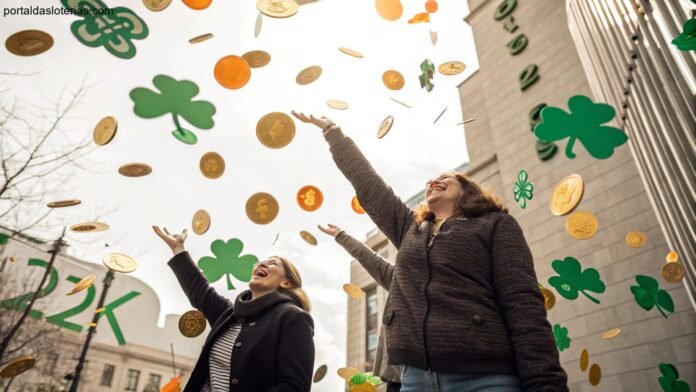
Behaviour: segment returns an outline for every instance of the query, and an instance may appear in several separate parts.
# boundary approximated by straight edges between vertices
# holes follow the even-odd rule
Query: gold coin
[[[210,216],[206,210],[201,209],[196,212],[193,217],[192,222],[192,228],[195,234],[201,235],[208,231],[211,223],[211,219]]]
[[[382,138],[389,132],[392,126],[394,121],[394,117],[390,115],[385,118],[380,125],[377,132],[377,137],[381,139]]]
[[[72,295],[88,288],[92,285],[97,276],[94,275],[89,275],[83,278],[77,283],[75,285],[67,295]]]
[[[77,224],[70,227],[70,230],[77,232],[98,232],[105,231],[109,229],[109,225],[101,222],[86,222]]]
[[[411,108],[411,106],[401,101],[394,98],[389,98],[393,101],[407,108]]]
[[[327,365],[321,365],[315,372],[313,378],[313,382],[316,383],[320,382],[325,376],[328,368]]]
[[[289,17],[293,15],[298,12],[299,7],[297,3],[293,0],[259,0],[256,5],[258,10],[262,13],[268,16],[276,18],[284,18]]]
[[[444,75],[448,75],[449,76],[458,74],[464,71],[466,65],[459,61],[449,61],[441,64],[438,68],[438,72]]]
[[[76,199],[72,199],[70,200],[66,200],[50,202],[47,205],[47,207],[52,208],[60,208],[73,206],[81,204],[81,201]]]
[[[369,382],[365,382],[365,383],[357,385],[353,385],[350,390],[352,392],[376,392],[376,386],[373,384]]]
[[[191,338],[197,337],[203,333],[206,327],[206,320],[204,315],[201,311],[195,310],[191,310],[184,313],[180,318],[178,326],[180,331],[183,336]]]
[[[663,277],[667,282],[672,283],[677,283],[681,282],[685,275],[685,270],[683,264],[677,261],[678,262],[669,262],[664,264],[661,269],[661,273]]]
[[[135,271],[137,268],[137,262],[133,259],[125,254],[115,253],[110,253],[103,256],[102,261],[105,266],[111,270],[118,272],[125,273],[129,273]]]
[[[316,210],[320,208],[323,202],[323,195],[320,189],[315,186],[311,185],[306,185],[301,188],[298,192],[296,198],[298,204],[303,210],[311,212]]]
[[[92,328],[95,328],[97,325],[97,323],[91,322],[87,324],[89,325],[88,326]]]
[[[354,284],[350,283],[343,285],[343,289],[349,296],[349,297],[357,299],[364,297],[365,293],[360,287]]]
[[[544,306],[546,310],[548,310],[552,309],[556,302],[554,293],[553,292],[545,288],[540,288],[542,294],[544,299]]]
[[[587,349],[583,349],[581,353],[579,364],[580,364],[580,370],[584,372],[587,368],[589,364],[589,353]]]
[[[19,56],[32,56],[40,54],[48,50],[52,47],[54,42],[52,37],[48,34],[42,31],[36,30],[25,30],[16,33],[7,38],[5,45],[8,51]]]
[[[338,49],[343,53],[353,57],[359,58],[363,58],[364,57],[362,53],[359,52],[352,49],[343,47],[339,47]]]
[[[0,378],[12,378],[18,376],[34,367],[35,361],[34,357],[30,355],[20,357],[16,358],[8,362],[0,371]]]
[[[671,251],[667,254],[666,258],[666,262],[669,263],[673,263],[678,261],[679,260],[679,256],[677,252],[673,251]]]
[[[202,156],[199,163],[199,167],[201,171],[204,176],[210,179],[215,179],[221,177],[225,170],[225,162],[221,155],[215,152],[208,152]]]
[[[102,146],[108,144],[114,137],[117,131],[118,127],[117,121],[113,116],[108,116],[101,119],[95,127],[93,131],[93,141],[98,145]]]
[[[576,211],[567,217],[565,224],[566,231],[571,237],[582,240],[587,239],[595,235],[599,227],[599,223],[596,217],[592,213],[581,211]]]
[[[143,0],[144,5],[151,11],[158,12],[163,10],[168,7],[171,3],[172,0]]]
[[[272,112],[262,117],[257,123],[256,132],[257,137],[262,144],[268,148],[277,149],[287,146],[293,139],[295,135],[295,124],[291,117],[284,113],[280,112]]]
[[[395,90],[399,90],[405,86],[405,80],[401,73],[395,70],[388,70],[383,73],[382,79],[384,84],[388,89]]]
[[[300,71],[296,77],[296,83],[302,85],[306,85],[311,83],[317,80],[321,76],[322,72],[322,68],[317,65],[313,65],[315,66],[310,66]]]
[[[100,313],[106,310],[106,308],[104,307],[100,308],[99,308],[95,310],[95,313]]]
[[[349,108],[349,104],[343,101],[336,99],[330,99],[327,101],[327,105],[332,108],[338,110],[345,110]]]
[[[128,177],[140,177],[145,176],[151,173],[153,169],[149,165],[142,163],[130,163],[119,167],[118,172],[122,175]]]
[[[633,231],[629,233],[628,233],[626,237],[625,238],[625,242],[631,247],[635,248],[639,248],[645,245],[646,241],[646,237],[644,233],[637,231]]]
[[[259,13],[256,20],[255,27],[254,35],[256,39],[259,36],[261,29],[263,21],[263,14],[261,13]]]
[[[315,237],[310,233],[304,230],[300,232],[300,235],[304,241],[313,246],[315,246],[317,245],[317,241]]]
[[[360,373],[359,369],[352,367],[345,367],[337,370],[337,374],[343,379],[349,382],[351,378],[355,375]]]
[[[275,219],[279,212],[279,206],[277,200],[270,194],[264,192],[260,192],[253,195],[247,200],[245,208],[247,216],[252,222],[263,225],[269,223]]]
[[[189,43],[193,44],[202,42],[214,37],[215,36],[211,33],[206,33],[189,39]]]
[[[594,364],[590,367],[589,376],[589,380],[591,385],[595,386],[599,384],[601,380],[601,369],[598,364]]]
[[[614,328],[607,331],[606,331],[602,334],[602,338],[606,340],[612,339],[613,338],[617,336],[621,333],[621,329],[617,328]]]
[[[584,190],[584,184],[581,176],[577,174],[571,174],[560,181],[554,189],[550,202],[550,208],[552,213],[557,216],[565,215],[573,210],[579,203],[582,198]]]
[[[249,63],[250,68],[260,68],[266,66],[271,60],[270,54],[264,51],[259,50],[255,50],[246,53],[241,56]]]

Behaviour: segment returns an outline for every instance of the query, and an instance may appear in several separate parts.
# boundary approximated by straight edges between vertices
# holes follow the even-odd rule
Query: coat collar
[[[291,297],[279,291],[267,294],[259,298],[251,300],[251,290],[245,290],[237,296],[234,305],[234,313],[237,318],[251,318],[279,304],[288,302],[293,303]]]

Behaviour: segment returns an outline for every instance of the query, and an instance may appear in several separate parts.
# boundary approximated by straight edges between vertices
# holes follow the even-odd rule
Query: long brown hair
[[[292,288],[288,289],[281,287],[277,290],[290,296],[297,306],[310,313],[311,305],[308,297],[306,293],[302,288],[302,280],[298,269],[293,263],[284,257],[274,256],[276,258],[280,260],[285,270],[285,278],[289,280],[292,284]]]
[[[490,212],[499,212],[508,213],[508,209],[504,204],[501,198],[489,189],[483,189],[471,178],[459,172],[452,172],[444,175],[457,179],[464,192],[456,204],[455,209],[454,217],[463,217],[472,218],[480,216]],[[425,200],[415,208],[414,212],[416,220],[419,224],[426,220],[430,211]]]

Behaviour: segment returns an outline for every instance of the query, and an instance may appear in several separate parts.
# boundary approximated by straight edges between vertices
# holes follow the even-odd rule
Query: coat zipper
[[[428,239],[426,251],[426,264],[428,272],[425,289],[426,307],[426,311],[425,316],[423,320],[423,334],[424,348],[426,360],[426,366],[428,371],[430,371],[431,367],[430,359],[428,350],[427,337],[427,322],[429,314],[430,308],[430,303],[428,294],[428,290],[431,279],[430,256],[430,249],[433,244],[435,239],[439,233],[435,233],[430,239],[430,230],[427,236]]]

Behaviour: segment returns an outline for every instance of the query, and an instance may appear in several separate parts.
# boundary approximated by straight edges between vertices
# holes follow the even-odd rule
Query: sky
[[[189,227],[195,210],[206,209],[212,217],[211,229],[201,237],[190,232],[186,245],[195,261],[211,254],[210,245],[214,240],[237,238],[244,243],[244,253],[263,257],[282,255],[297,263],[312,304],[315,324],[316,366],[327,363],[330,375],[312,389],[319,392],[337,391],[343,386],[335,371],[346,364],[346,312],[348,299],[341,286],[350,280],[350,256],[315,225],[335,223],[361,240],[374,226],[366,215],[355,215],[349,204],[355,192],[335,166],[319,128],[296,121],[296,137],[287,147],[275,150],[263,146],[256,137],[256,123],[265,113],[297,111],[329,117],[353,138],[375,168],[404,200],[423,189],[428,179],[468,161],[462,121],[476,116],[461,111],[457,86],[478,68],[471,28],[461,19],[468,13],[466,1],[441,1],[429,24],[407,24],[408,18],[425,10],[424,1],[403,1],[404,13],[398,21],[388,22],[378,15],[373,1],[321,0],[301,5],[297,14],[284,20],[264,17],[259,37],[253,35],[258,12],[254,2],[213,0],[211,7],[196,12],[177,0],[161,13],[150,12],[139,0],[109,0],[107,6],[128,6],[148,24],[149,37],[135,41],[137,55],[128,61],[112,56],[103,47],[92,48],[82,45],[69,31],[75,16],[6,16],[0,24],[2,42],[17,30],[38,29],[51,34],[56,44],[47,52],[33,57],[20,57],[0,50],[0,72],[31,74],[27,76],[0,75],[3,89],[0,99],[2,106],[25,102],[47,106],[84,83],[89,86],[83,99],[62,125],[75,140],[90,135],[99,119],[110,114],[118,120],[118,132],[112,142],[95,150],[86,160],[89,171],[75,171],[71,179],[47,196],[45,202],[77,198],[82,205],[54,211],[53,216],[69,225],[93,219],[97,215],[112,228],[104,233],[68,233],[69,254],[98,264],[108,242],[110,251],[129,254],[138,261],[138,270],[132,273],[159,293],[161,303],[160,324],[166,314],[180,314],[192,308],[166,264],[172,252],[150,229],[157,224],[176,232]],[[129,92],[138,86],[153,89],[152,80],[158,74],[194,81],[201,90],[195,98],[215,104],[214,128],[203,131],[183,123],[198,135],[197,145],[185,145],[170,136],[174,128],[170,115],[146,120],[135,115]],[[252,70],[251,80],[241,89],[231,90],[218,85],[212,73],[216,62],[225,55],[240,55],[251,50],[264,50],[272,56],[268,66]],[[280,202],[280,215],[268,225],[256,225],[245,216],[245,201],[256,192],[269,192]],[[419,88],[420,63],[427,57],[436,65],[455,59],[468,65],[463,73],[453,76],[435,75],[433,92]],[[220,153],[226,161],[226,171],[219,179],[206,179],[199,170],[200,157],[211,150]],[[324,194],[324,204],[315,212],[305,212],[296,203],[297,190],[306,185],[316,185]],[[142,178],[125,178],[116,169],[129,162],[146,162],[154,171]],[[400,71],[407,81],[401,91],[389,91],[381,82],[382,73],[391,68]],[[309,65],[320,65],[324,72],[316,82],[301,87],[294,82],[298,72]],[[1,7],[60,5],[58,1],[3,0]],[[236,289],[229,292],[223,278],[213,285],[231,299],[247,287],[245,283],[233,279]],[[390,114],[396,119],[390,133],[382,139],[375,137],[380,122]],[[342,112],[326,106],[327,99],[341,99],[351,106]],[[299,235],[300,230],[310,231],[319,241],[317,247],[306,244]],[[361,60],[337,51],[342,45],[365,54]],[[215,38],[193,45],[187,39],[210,32]],[[37,233],[44,238],[56,238],[60,230]],[[437,32],[437,44],[431,43],[430,29]],[[400,106],[391,97],[409,104],[411,108]],[[447,107],[437,124],[432,122]]]

